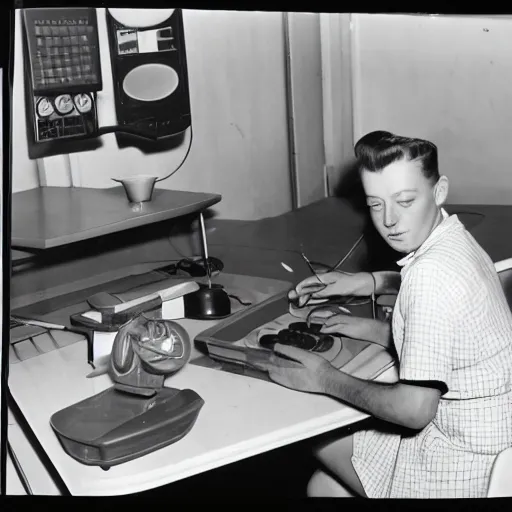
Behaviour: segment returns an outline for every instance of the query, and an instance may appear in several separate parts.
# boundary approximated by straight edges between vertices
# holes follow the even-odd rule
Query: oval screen
[[[131,70],[126,76],[123,82],[123,89],[128,96],[136,100],[148,102],[157,101],[165,98],[174,92],[178,86],[179,82],[179,78],[177,73],[172,67],[161,64],[152,63],[139,66]]]
[[[114,9],[107,9],[114,19],[126,27],[137,28],[144,28],[158,25],[170,18],[175,9],[146,9],[112,8]]]

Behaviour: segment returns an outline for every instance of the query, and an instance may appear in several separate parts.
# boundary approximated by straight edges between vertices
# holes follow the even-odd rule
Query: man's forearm
[[[390,323],[386,321],[375,319],[361,319],[367,324],[367,328],[365,328],[365,333],[364,340],[380,345],[387,349],[391,348],[392,342],[392,331]]]
[[[375,295],[396,295],[400,289],[400,286],[402,279],[400,272],[393,272],[389,270],[384,270],[377,272],[361,272],[367,276],[362,287],[359,291],[359,295],[371,295],[373,291],[373,287],[375,286]],[[372,274],[375,279],[375,284],[373,283]]]
[[[382,420],[414,429],[423,428],[430,420],[427,409],[422,402],[423,398],[421,388],[400,383],[388,384],[362,380],[331,367],[323,377],[323,384],[324,394],[337,398]]]

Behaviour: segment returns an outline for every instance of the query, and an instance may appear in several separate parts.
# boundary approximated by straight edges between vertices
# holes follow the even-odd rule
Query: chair
[[[487,497],[493,498],[498,497],[512,497],[512,447],[511,447],[501,452],[497,457],[494,463],[491,473]]]

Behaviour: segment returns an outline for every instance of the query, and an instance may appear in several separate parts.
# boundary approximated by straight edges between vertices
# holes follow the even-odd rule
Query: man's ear
[[[434,195],[435,201],[437,206],[442,206],[446,202],[448,194],[449,188],[449,179],[445,176],[441,176],[437,182],[435,186]]]

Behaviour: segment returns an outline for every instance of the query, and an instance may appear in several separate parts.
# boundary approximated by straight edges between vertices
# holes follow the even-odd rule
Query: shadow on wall
[[[27,122],[26,129],[29,157],[34,160],[34,159],[66,154],[81,153],[88,151],[92,151],[104,147],[104,142],[100,136],[110,133],[115,133],[117,143],[119,150],[128,147],[138,148],[144,154],[150,154],[161,153],[173,150],[184,144],[186,131],[157,140],[123,131],[131,129],[120,126],[109,126],[100,128],[98,132],[98,137],[94,138],[74,140],[60,140],[50,141],[44,146],[35,143]]]
[[[334,191],[334,196],[343,199],[348,202],[357,213],[364,217],[364,224],[363,231],[366,244],[368,270],[373,271],[386,269],[399,271],[399,267],[395,263],[404,256],[402,254],[394,250],[385,242],[376,229],[370,217],[365,194],[357,167],[357,162],[354,158],[344,166],[341,172],[341,176]]]
[[[120,150],[127,147],[133,147],[139,149],[144,154],[151,154],[169,151],[176,149],[184,143],[186,130],[178,134],[168,137],[155,140],[141,137],[127,133],[125,133],[120,130],[116,132],[117,143]],[[192,144],[192,139],[189,143]]]
[[[47,267],[54,269],[60,265],[75,265],[79,270],[84,261],[92,261],[96,259],[101,262],[102,257],[108,258],[108,254],[117,254],[126,264],[155,262],[165,264],[185,258],[199,257],[203,255],[200,226],[196,214],[190,214],[173,220],[171,224],[167,221],[162,221],[142,227],[135,228],[105,235],[95,238],[93,243],[89,240],[80,241],[73,244],[40,250],[27,250],[26,252],[35,256],[34,258],[27,258],[24,264],[17,267],[16,271],[18,278],[24,273],[39,268]],[[216,216],[210,209],[204,212],[207,235],[210,229],[207,223]]]

